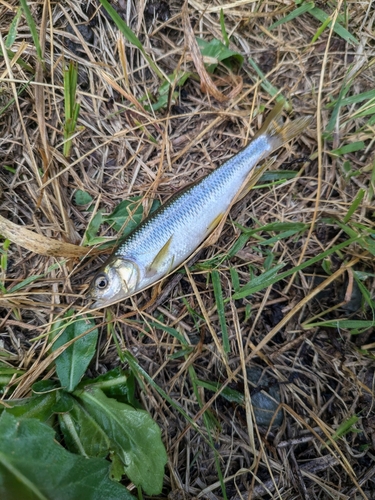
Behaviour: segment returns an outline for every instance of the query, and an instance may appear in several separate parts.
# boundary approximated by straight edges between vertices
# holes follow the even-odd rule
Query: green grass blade
[[[212,435],[215,435],[217,431],[220,427],[219,423],[210,409],[206,409],[203,414],[203,419],[206,429],[208,437],[208,440],[213,451],[216,471],[218,476],[221,487],[224,500],[227,500],[227,495],[223,476],[220,465],[220,457],[216,448]],[[197,400],[200,408],[202,409],[204,405],[202,401],[201,395],[198,389],[198,378],[194,369],[190,364],[189,369],[189,373],[191,380],[195,397]]]
[[[152,59],[146,52],[142,44],[136,35],[132,31],[125,22],[107,0],[99,0],[117,26],[118,28],[129,42],[139,49],[144,57],[160,79],[165,80],[165,76],[158,67]]]
[[[330,439],[326,441],[324,446],[321,448],[323,449],[329,444],[333,442],[333,441],[337,441],[340,437],[345,436],[347,433],[356,431],[359,432],[357,429],[353,428],[353,424],[354,425],[358,422],[359,418],[357,415],[353,415],[353,416],[349,418],[345,421],[339,425],[339,426],[332,436],[330,436]]]
[[[226,387],[220,391],[220,395],[228,401],[232,403],[233,402],[239,404],[244,404],[244,395],[240,392],[234,389],[228,388],[230,387]],[[197,379],[196,383],[199,386],[209,390],[215,393],[221,388],[221,385],[218,381],[217,383],[209,382]]]
[[[365,190],[361,188],[358,192],[349,209],[346,215],[343,220],[344,223],[347,223],[358,207],[361,203],[365,194]]]
[[[2,116],[9,107],[15,102],[15,98],[13,98],[9,100],[9,101],[4,107],[0,109],[0,116]],[[28,87],[31,81],[30,79],[28,82],[21,86],[21,88],[17,91],[17,95],[20,96],[24,90]],[[2,55],[1,52],[0,50],[0,55]],[[17,62],[18,64],[18,61]],[[31,68],[30,69],[31,71]]]
[[[365,100],[375,99],[375,90],[371,90],[351,96],[350,96],[341,100],[341,106],[349,105],[359,103]],[[330,103],[325,107],[329,108],[333,107],[335,105],[337,101],[334,101]]]
[[[324,31],[331,22],[331,21],[330,17],[327,17],[327,18],[318,29],[313,37],[311,41],[311,44],[314,44]]]
[[[278,89],[271,84],[266,78],[262,71],[253,59],[249,56],[248,61],[249,63],[255,71],[261,80],[261,85],[264,90],[272,97],[277,96],[275,101],[284,103],[287,110],[291,110],[291,106],[287,102],[285,98],[280,94]]]
[[[284,237],[289,234],[289,236],[296,233],[304,230],[308,228],[308,225],[303,223],[282,223],[276,222],[250,230],[237,224],[235,225],[241,229],[242,233],[227,254],[228,258],[232,257],[240,250],[241,250],[248,240],[259,232],[279,231],[284,232],[282,237],[278,236],[274,237],[276,242]],[[270,242],[272,239],[264,240],[264,244],[271,243]]]
[[[273,245],[277,242],[283,240],[281,239],[286,239],[300,232],[299,228],[286,231],[282,232],[275,236],[268,239],[264,239],[264,240],[259,242],[258,245]]]
[[[220,23],[223,40],[226,47],[229,47],[230,42],[229,39],[226,29],[225,24],[224,13],[222,7],[220,10]]]
[[[36,48],[37,56],[40,62],[43,62],[42,52],[36,25],[33,18],[31,14],[31,12],[27,3],[27,0],[20,0],[21,5],[23,11],[25,15],[26,21],[29,27],[35,47]]]
[[[19,283],[17,284],[9,290],[7,290],[7,293],[14,293],[20,290],[26,286],[41,278],[42,278],[46,275],[42,274],[40,275],[38,275],[30,276]]]
[[[285,264],[279,264],[274,268],[259,276],[246,285],[237,293],[233,294],[232,299],[236,300],[244,298],[272,285],[277,282],[282,280],[291,275],[304,269],[305,268],[310,266],[330,255],[346,247],[355,242],[360,242],[361,238],[360,236],[356,236],[337,245],[293,268],[280,274],[277,274],[278,270]]]
[[[235,300],[251,295],[261,290],[278,281],[279,281],[281,275],[277,273],[287,264],[282,263],[277,265],[273,268],[267,271],[252,279],[251,282],[244,286],[239,292],[234,294],[232,298]]]
[[[23,59],[19,58],[20,59],[17,59],[16,63],[20,65],[22,68],[31,73],[34,73],[34,71],[32,67],[26,63]],[[12,60],[15,54],[9,49],[8,51],[7,49],[7,54],[9,59]],[[1,49],[0,50],[0,56],[3,57],[4,57],[4,55]]]
[[[298,17],[307,12],[308,12],[314,8],[314,2],[306,2],[291,12],[286,16],[272,24],[269,28],[270,31],[282,24],[289,22],[297,17]]]
[[[283,171],[279,170],[281,171],[267,171],[263,173],[258,182],[254,188],[259,188],[262,183],[270,181],[284,181],[290,179],[292,179],[296,177],[298,173],[298,171]]]
[[[333,150],[329,153],[335,156],[341,156],[345,154],[352,153],[359,151],[365,148],[365,144],[364,141],[358,141],[343,146],[339,148]]]
[[[325,130],[325,135],[330,134],[334,129],[336,125],[337,119],[340,109],[342,106],[342,101],[344,100],[344,96],[346,95],[349,90],[351,86],[351,83],[347,83],[347,84],[344,82],[340,90],[339,96],[335,105],[331,116],[328,124]]]
[[[230,269],[230,273],[231,277],[232,287],[235,292],[239,291],[240,287],[240,282],[239,275],[238,271],[234,268],[231,267]]]
[[[351,120],[370,115],[375,114],[375,103],[373,99],[369,101],[363,106],[355,113],[351,116]]]
[[[225,312],[223,294],[220,280],[220,276],[218,272],[214,270],[211,274],[216,305],[222,334],[223,344],[223,348],[225,353],[230,353],[230,346]]]
[[[190,416],[184,411],[182,407],[177,404],[150,376],[138,363],[129,351],[122,352],[119,348],[118,352],[122,361],[128,363],[129,367],[135,376],[142,385],[142,378],[152,387],[175,409],[189,422],[196,431],[202,434],[198,426]]]
[[[375,318],[375,312],[374,308],[375,304],[374,300],[372,298],[371,293],[365,286],[360,278],[360,274],[358,271],[354,271],[353,274],[357,285],[362,295],[363,299],[365,302],[369,307],[371,309],[373,321]]]
[[[8,33],[5,40],[5,45],[7,49],[10,49],[14,42],[16,38],[18,29],[18,25],[22,14],[22,9],[18,8],[17,12],[14,18],[13,19],[8,31]]]
[[[64,135],[64,139],[63,152],[64,156],[69,157],[72,145],[72,141],[69,139],[75,132],[80,108],[80,104],[76,102],[76,95],[78,76],[78,71],[77,64],[72,61],[70,61],[68,68],[64,70],[64,108],[65,112]]]
[[[356,333],[360,333],[358,330],[364,331],[375,326],[375,320],[355,320],[337,319],[329,320],[311,323],[309,324],[304,324],[304,328],[308,329],[318,327],[328,327],[332,328],[341,329],[356,330],[355,334]]]
[[[336,21],[333,28],[333,31],[347,42],[357,46],[359,43],[357,39],[342,26],[338,23]],[[308,12],[315,17],[319,21],[324,24],[330,26],[332,21],[330,20],[330,16],[320,9],[315,7]]]

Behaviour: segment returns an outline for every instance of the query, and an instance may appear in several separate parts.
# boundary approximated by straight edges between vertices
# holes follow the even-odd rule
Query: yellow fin
[[[209,235],[219,224],[223,217],[224,217],[225,213],[219,213],[219,214],[210,224],[207,231],[207,235]]]
[[[262,175],[264,171],[268,169],[275,161],[277,157],[272,157],[261,166],[257,168],[252,173],[249,178],[239,192],[236,197],[234,203],[236,203],[242,199],[252,188],[258,181]]]
[[[169,248],[173,237],[173,235],[171,235],[171,236],[159,251],[155,257],[152,262],[148,267],[147,274],[147,276],[152,276],[156,274],[160,266],[168,255]],[[175,256],[171,256],[172,258],[172,264]]]
[[[281,118],[283,107],[283,103],[277,103],[265,120],[263,125],[254,138],[264,136],[268,141],[272,148],[272,151],[267,151],[267,156],[270,152],[279,148],[284,144],[298,135],[310,124],[312,117],[310,116],[298,118],[285,124],[283,123]]]

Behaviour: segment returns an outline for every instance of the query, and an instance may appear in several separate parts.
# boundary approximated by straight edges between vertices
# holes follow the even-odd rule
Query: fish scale
[[[236,193],[240,187],[243,181],[256,163],[258,158],[257,151],[261,154],[271,149],[263,138],[258,138],[240,153],[206,176],[179,196],[174,197],[171,203],[163,206],[156,211],[150,219],[145,219],[124,244],[120,245],[114,255],[119,256],[128,254],[133,256],[133,252],[142,253],[148,252],[154,244],[156,238],[163,244],[177,231],[195,217],[210,204],[212,198],[218,197],[227,187],[230,180],[236,179]],[[251,163],[249,159],[252,155],[254,159]],[[223,204],[223,208],[229,203]]]
[[[226,215],[231,206],[244,187],[259,161],[300,133],[310,123],[310,117],[297,119],[284,125],[280,124],[282,105],[277,105],[267,118],[262,128],[248,146],[190,187],[175,195],[140,224],[120,245],[113,253],[94,278],[89,288],[88,296],[97,301],[92,307],[101,307],[114,303],[148,287],[182,265],[208,236]]]

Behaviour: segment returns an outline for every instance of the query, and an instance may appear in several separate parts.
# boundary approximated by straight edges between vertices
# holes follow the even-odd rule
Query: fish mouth
[[[100,308],[104,307],[105,304],[103,303],[104,302],[99,300],[89,305],[89,309],[91,310]]]
[[[90,310],[99,309],[111,306],[122,301],[122,299],[121,297],[116,299],[115,298],[109,301],[107,300],[97,300],[92,304],[89,307]]]

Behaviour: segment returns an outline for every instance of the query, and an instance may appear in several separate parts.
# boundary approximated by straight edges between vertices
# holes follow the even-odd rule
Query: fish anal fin
[[[243,199],[245,195],[249,193],[249,192],[259,180],[262,175],[275,161],[277,157],[272,157],[261,166],[257,168],[254,172],[253,170],[248,177],[238,193],[233,203],[234,204]]]
[[[229,212],[229,208],[226,212],[220,212],[210,224],[207,231],[208,238],[204,242],[201,248],[204,248],[213,244],[217,241],[221,233],[224,224],[226,219]]]
[[[169,249],[172,241],[173,235],[170,236],[170,237],[155,256],[152,262],[148,267],[146,275],[149,277],[156,275],[168,255]],[[171,258],[173,264],[174,258],[173,254]]]
[[[208,235],[218,226],[225,214],[223,211],[221,214],[220,212],[210,224],[208,227],[207,233]]]

